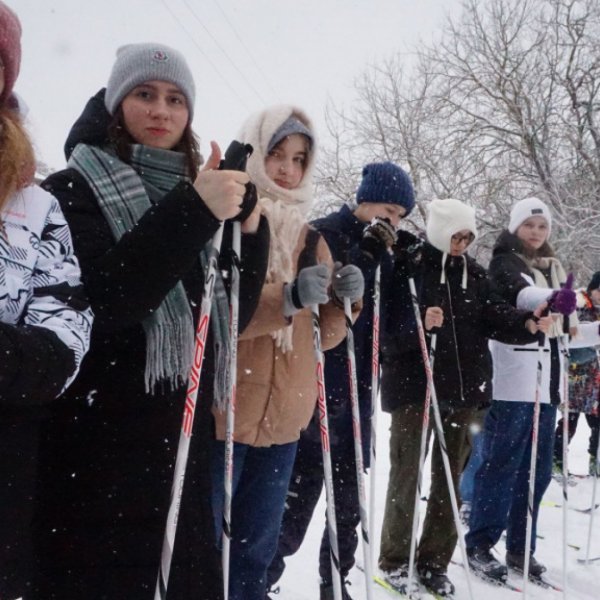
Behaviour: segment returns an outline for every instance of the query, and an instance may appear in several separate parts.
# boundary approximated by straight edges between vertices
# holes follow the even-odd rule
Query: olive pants
[[[381,540],[379,565],[382,570],[389,571],[408,565],[416,488],[418,480],[418,470],[423,414],[423,406],[409,405],[400,408],[392,413],[390,448],[390,472]],[[417,549],[417,567],[421,570],[445,571],[453,553],[457,540],[457,536],[441,451],[435,434],[431,467],[431,486],[428,497],[426,515]],[[458,498],[458,481],[463,465],[469,425],[477,409],[467,408],[452,412],[442,411],[443,428],[455,490]],[[432,411],[429,424],[428,441],[435,425]]]

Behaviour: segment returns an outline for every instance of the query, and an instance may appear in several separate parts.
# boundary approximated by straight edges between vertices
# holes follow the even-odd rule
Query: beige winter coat
[[[298,440],[301,430],[307,426],[313,413],[317,397],[316,362],[310,309],[304,308],[293,317],[293,350],[284,353],[276,344],[271,332],[286,326],[288,322],[283,315],[283,282],[264,285],[258,308],[251,322],[240,337],[238,348],[238,369],[234,441],[255,446],[266,446],[289,443]],[[320,306],[322,346],[324,351],[338,345],[345,338],[345,321],[343,311],[330,302]],[[331,255],[322,237],[317,246],[317,262],[332,265]],[[225,434],[225,414],[215,412],[217,438],[223,441]],[[301,234],[294,255],[296,262],[304,244],[308,227]]]

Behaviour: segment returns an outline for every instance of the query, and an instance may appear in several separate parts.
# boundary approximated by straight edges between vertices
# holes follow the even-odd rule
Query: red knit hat
[[[11,94],[20,69],[21,51],[21,46],[20,42],[21,34],[21,25],[16,15],[5,3],[0,0],[0,58],[4,67],[4,89],[0,97],[0,102],[2,105]]]

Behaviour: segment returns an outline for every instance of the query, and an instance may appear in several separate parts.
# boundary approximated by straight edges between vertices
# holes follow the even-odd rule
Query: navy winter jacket
[[[313,226],[322,234],[328,245],[335,261],[353,264],[360,268],[365,279],[365,291],[363,299],[363,308],[353,327],[354,335],[364,463],[367,468],[369,460],[372,362],[372,335],[374,300],[374,283],[376,267],[378,263],[360,249],[359,244],[367,224],[358,220],[348,206],[344,205],[340,210],[325,217],[312,222]],[[351,418],[351,405],[347,356],[347,346],[345,341],[325,353],[325,379],[331,434],[334,441],[337,436],[352,435]],[[384,281],[391,272],[392,262],[389,256],[383,255],[381,280]]]

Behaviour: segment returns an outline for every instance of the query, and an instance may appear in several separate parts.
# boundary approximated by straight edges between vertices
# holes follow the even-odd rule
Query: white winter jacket
[[[79,265],[74,255],[70,232],[57,200],[49,193],[34,184],[15,193],[2,212],[2,228],[0,232],[0,323],[16,327],[15,334],[26,331],[27,327],[37,327],[52,331],[74,355],[75,369],[66,382],[61,382],[62,388],[75,377],[81,361],[88,348],[93,317],[81,286]],[[19,359],[13,355],[26,352],[29,347],[26,341],[11,333],[10,328],[4,332],[2,352],[6,361]],[[11,382],[0,381],[0,396],[4,385],[17,386],[16,377],[11,374]],[[40,369],[43,364],[44,356],[39,356]]]

